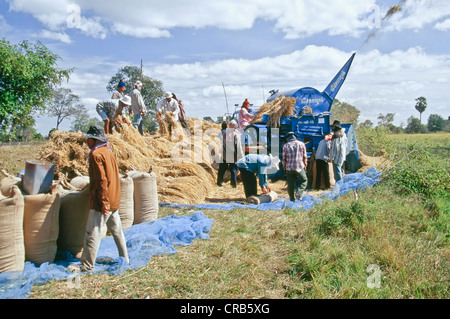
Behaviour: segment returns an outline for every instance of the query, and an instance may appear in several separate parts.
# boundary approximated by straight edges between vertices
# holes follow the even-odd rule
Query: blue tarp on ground
[[[199,211],[187,216],[170,216],[132,226],[124,231],[130,260],[129,264],[125,262],[124,258],[118,256],[117,248],[112,237],[106,237],[101,241],[94,273],[106,273],[116,275],[121,275],[128,269],[137,269],[147,265],[153,255],[173,254],[177,252],[175,245],[182,246],[190,245],[196,239],[208,239],[213,220],[206,217],[204,213]],[[72,257],[70,253],[59,252],[55,262],[51,264],[47,263],[37,266],[33,263],[26,261],[23,272],[7,272],[0,274],[0,299],[27,299],[34,285],[41,285],[52,279],[57,280],[73,280],[74,274],[68,271],[67,267],[71,264],[78,264],[79,260]]]
[[[325,192],[318,198],[306,195],[301,201],[292,202],[286,197],[281,197],[275,202],[256,205],[241,203],[208,204],[202,204],[194,205],[170,203],[160,203],[161,206],[176,208],[216,209],[225,210],[230,210],[239,208],[265,210],[281,210],[287,207],[298,210],[307,210],[318,204],[321,204],[323,199],[330,200],[335,200],[340,197],[351,191],[361,190],[373,186],[379,182],[381,174],[375,167],[373,167],[362,173],[356,173],[345,175],[341,181],[338,181],[332,190]]]
[[[188,216],[170,216],[153,221],[132,226],[124,231],[131,264],[125,263],[123,258],[119,257],[113,238],[108,236],[102,240],[94,273],[106,273],[116,275],[121,275],[128,269],[137,269],[147,265],[153,255],[172,254],[178,252],[173,245],[185,246],[190,245],[196,239],[209,239],[208,233],[212,227],[213,219],[209,219],[203,212],[198,211]],[[281,210],[288,207],[297,210],[305,210],[311,208],[325,200],[335,200],[346,193],[367,188],[372,186],[379,182],[381,174],[373,167],[363,173],[357,173],[346,175],[341,181],[337,182],[333,190],[326,192],[319,198],[305,195],[301,201],[291,202],[286,198],[282,198],[273,203],[266,203],[258,205],[247,205],[240,203],[191,205],[162,203],[161,206],[177,208],[216,209],[225,210],[231,210],[237,208],[245,208],[263,210]],[[69,253],[59,252],[54,264],[45,263],[39,266],[26,261],[23,272],[7,272],[0,274],[0,299],[21,299],[28,298],[33,285],[41,285],[52,279],[57,280],[69,280],[75,276],[67,270],[68,265],[79,263],[79,259],[74,259]]]

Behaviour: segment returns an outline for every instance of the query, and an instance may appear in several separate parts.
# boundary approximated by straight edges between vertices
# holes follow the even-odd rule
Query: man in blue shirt
[[[274,173],[279,170],[279,165],[280,161],[278,157],[273,157],[272,155],[258,154],[249,154],[237,161],[236,164],[241,174],[241,179],[244,185],[244,190],[246,198],[253,196],[257,196],[257,186],[256,175],[258,175],[259,186],[260,186],[263,194],[267,194],[271,192],[268,181],[268,174]]]

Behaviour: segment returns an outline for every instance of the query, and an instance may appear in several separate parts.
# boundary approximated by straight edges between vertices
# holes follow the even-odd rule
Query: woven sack
[[[134,224],[139,224],[148,221],[156,220],[158,218],[159,206],[157,188],[157,181],[155,172],[150,173],[140,172],[134,171],[127,174],[133,179],[134,191]]]
[[[7,197],[0,196],[0,273],[10,271],[22,271],[24,267],[25,257],[23,226],[24,204],[24,199],[21,192],[17,186],[12,186]]]
[[[33,195],[24,195],[24,221],[23,226],[24,232],[25,254],[25,259],[38,265],[46,262],[53,263],[57,249],[57,240],[59,232],[59,212],[61,203],[61,199],[56,187],[52,187],[49,193]]]
[[[72,191],[64,193],[61,197],[61,205],[59,215],[59,236],[57,241],[58,251],[68,251],[76,258],[80,258],[83,249],[86,230],[86,226],[90,210],[89,207],[89,186],[80,191]]]

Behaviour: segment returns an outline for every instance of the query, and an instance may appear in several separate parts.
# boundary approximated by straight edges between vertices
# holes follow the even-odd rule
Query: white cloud
[[[387,32],[393,30],[398,31],[411,29],[414,30],[420,30],[426,26],[437,22],[443,18],[450,16],[450,2],[446,0],[424,0],[420,1],[416,0],[407,0],[401,6],[401,10],[393,14],[389,19],[389,24],[386,28]]]
[[[72,43],[72,41],[68,35],[66,33],[62,32],[54,32],[47,30],[42,30],[38,35],[38,37],[46,38],[51,39],[57,40],[68,44]]]
[[[194,0],[141,1],[133,0],[125,2],[116,0],[112,1],[99,0],[95,1],[87,0],[62,0],[58,1],[42,0],[9,0],[11,10],[29,13],[37,19],[52,31],[59,31],[67,27],[67,20],[73,12],[69,9],[74,3],[80,7],[81,23],[79,28],[87,35],[100,38],[106,37],[107,30],[141,38],[169,37],[172,29],[179,27],[199,29],[209,27],[220,28],[230,30],[241,30],[251,28],[257,19],[272,21],[275,25],[275,29],[284,33],[286,38],[290,39],[308,36],[322,32],[327,32],[332,35],[341,34],[355,36],[368,28],[366,20],[370,14],[369,6],[375,3],[375,0],[333,0],[325,1],[303,0],[282,0],[278,1],[266,0],[218,0],[214,1]]]
[[[450,19],[447,19],[444,21],[436,24],[434,28],[440,31],[449,31],[450,29]]]
[[[212,118],[225,114],[226,104],[222,83],[224,81],[230,110],[234,110],[234,104],[241,104],[246,97],[256,105],[260,106],[268,96],[268,91],[272,89],[286,90],[310,86],[322,91],[350,57],[352,52],[345,52],[329,47],[309,46],[304,49],[272,58],[264,58],[255,60],[235,59],[201,63],[177,64],[165,64],[153,66],[143,71],[164,82],[165,89],[174,91],[185,102],[187,115],[202,118],[206,114]],[[450,55],[429,55],[419,46],[402,51],[395,51],[385,54],[375,50],[356,55],[355,59],[347,79],[337,97],[339,99],[353,104],[361,110],[361,120],[369,119],[376,124],[378,113],[396,113],[397,126],[411,115],[417,116],[414,106],[416,97],[423,96],[429,100],[429,114],[442,112],[450,96],[447,79],[450,72]],[[424,114],[423,118],[429,115]]]

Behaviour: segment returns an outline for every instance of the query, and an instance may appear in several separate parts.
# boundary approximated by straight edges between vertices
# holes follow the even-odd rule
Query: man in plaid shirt
[[[288,193],[291,201],[295,201],[295,198],[301,200],[304,192],[306,189],[308,180],[305,169],[307,165],[307,154],[305,144],[297,139],[295,134],[293,132],[289,132],[286,137],[287,141],[283,147],[282,158],[283,167],[287,177]],[[297,188],[296,186],[298,178],[300,181],[300,186]]]

